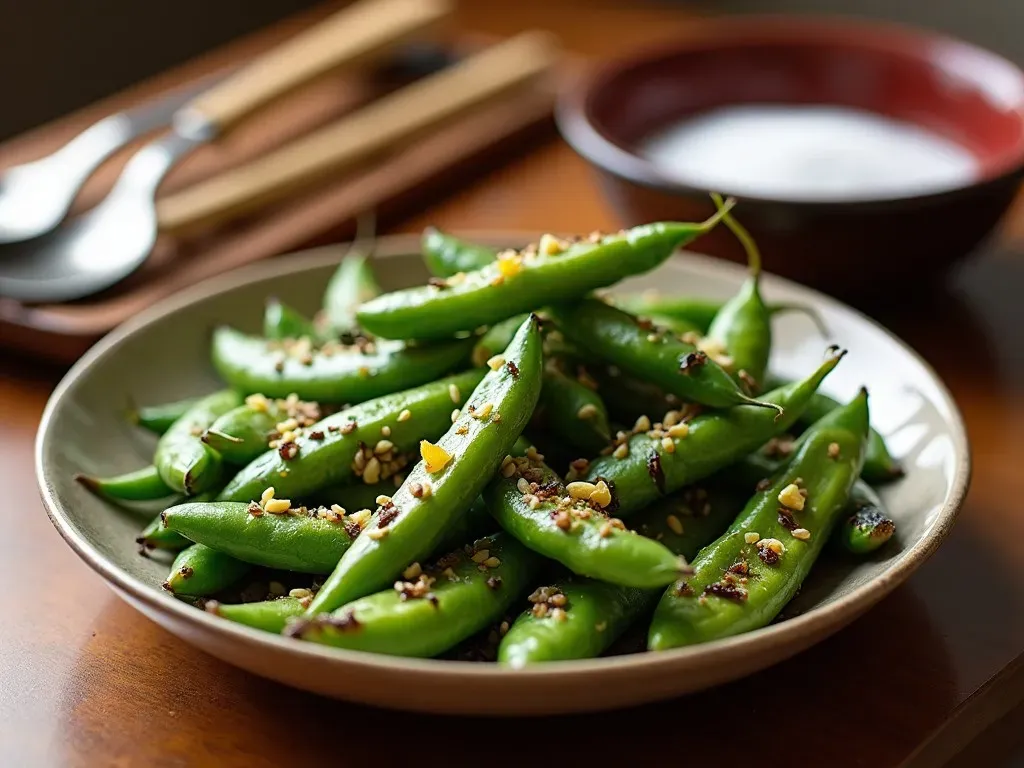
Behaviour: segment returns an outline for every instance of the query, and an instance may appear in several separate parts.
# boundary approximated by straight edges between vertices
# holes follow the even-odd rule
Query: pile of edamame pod
[[[874,551],[892,537],[894,525],[871,486],[901,473],[880,435],[869,429],[867,392],[840,404],[817,391],[845,353],[830,346],[818,368],[791,382],[768,379],[772,314],[805,308],[765,303],[760,292],[760,255],[726,202],[714,195],[719,211],[704,223],[664,222],[566,240],[547,235],[523,250],[494,252],[430,228],[423,237],[423,257],[433,277],[423,286],[380,295],[368,257],[350,253],[327,285],[322,311],[311,320],[275,300],[268,303],[262,337],[221,326],[212,337],[212,360],[228,388],[198,399],[137,409],[137,423],[160,434],[152,465],[118,478],[79,477],[92,492],[117,503],[168,501],[138,538],[143,554],[177,553],[163,588],[226,620],[308,642],[401,656],[491,659],[512,667],[602,655],[631,627],[647,630],[647,648],[655,651],[706,642],[766,626],[796,593],[819,555],[853,557]],[[750,275],[734,298],[721,303],[693,296],[601,295],[600,289],[660,265],[678,248],[724,224],[744,243]]]

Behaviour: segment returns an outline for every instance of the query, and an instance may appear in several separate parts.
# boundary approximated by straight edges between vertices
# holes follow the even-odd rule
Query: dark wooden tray
[[[106,292],[82,301],[57,305],[26,305],[0,297],[0,347],[59,362],[71,362],[113,327],[152,303],[180,289],[252,261],[351,236],[357,215],[373,210],[380,228],[498,165],[532,141],[552,132],[551,112],[555,88],[553,75],[446,125],[357,172],[336,178],[309,192],[229,226],[185,240],[161,237],[154,254],[134,276]],[[345,75],[338,73],[305,87],[256,115],[217,144],[201,148],[173,170],[161,188],[161,195],[178,190],[245,162],[337,118],[400,84],[394,77]],[[239,64],[324,14],[321,10],[239,42],[171,73],[0,146],[0,168],[47,154],[97,118],[175,86],[192,81],[222,67]],[[75,204],[78,211],[95,204],[108,190],[137,143],[114,157],[91,179]],[[462,53],[482,45],[484,40],[464,37],[444,43],[445,50]]]

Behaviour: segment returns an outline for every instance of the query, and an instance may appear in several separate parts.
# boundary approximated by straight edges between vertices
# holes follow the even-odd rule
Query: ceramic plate
[[[154,440],[124,421],[128,402],[153,404],[208,392],[219,386],[208,359],[210,328],[226,321],[253,332],[260,327],[264,299],[271,294],[312,314],[341,250],[325,248],[261,264],[215,279],[156,305],[105,337],[72,368],[53,394],[43,416],[35,451],[40,491],[51,520],[72,548],[131,605],[187,642],[230,663],[292,686],[343,699],[404,709],[454,713],[533,714],[604,709],[675,696],[738,678],[802,651],[852,621],[908,577],[936,549],[951,528],[968,484],[969,457],[964,425],[949,394],[930,368],[902,342],[857,312],[825,296],[773,276],[764,278],[766,299],[806,303],[818,309],[847,356],[825,383],[824,390],[841,399],[851,398],[863,383],[871,390],[872,421],[906,465],[907,477],[882,492],[898,525],[898,539],[873,558],[841,563],[822,559],[783,619],[762,630],[705,645],[655,654],[640,653],[512,671],[482,663],[406,659],[332,649],[275,636],[222,620],[178,601],[159,589],[168,563],[139,556],[134,540],[144,521],[95,499],[71,479],[76,471],[108,476],[150,463]],[[651,289],[722,297],[732,295],[745,276],[741,267],[685,254],[652,273],[622,284],[622,290]],[[817,366],[827,345],[806,318],[791,314],[776,320],[772,367],[775,373],[798,378]],[[381,238],[377,274],[387,290],[424,281],[415,237]],[[491,237],[495,245],[526,241],[525,237]]]

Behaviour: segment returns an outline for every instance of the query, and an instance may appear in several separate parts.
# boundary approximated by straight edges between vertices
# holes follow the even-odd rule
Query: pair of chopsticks
[[[438,126],[540,78],[552,69],[557,59],[557,45],[548,34],[529,31],[477,52],[445,69],[408,85],[322,128],[257,159],[157,201],[157,216],[161,232],[179,233],[221,223],[289,197],[330,177],[343,174],[390,150],[407,143]]]

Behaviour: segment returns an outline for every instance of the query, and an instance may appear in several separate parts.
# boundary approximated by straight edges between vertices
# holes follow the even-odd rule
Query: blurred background
[[[173,3],[153,3],[131,0],[35,0],[28,4],[7,0],[3,5],[4,24],[0,25],[0,71],[5,72],[4,100],[18,107],[0,110],[0,141],[82,107],[242,35],[319,3],[315,0],[181,0]],[[500,4],[494,0],[461,0],[475,19],[486,25],[488,17],[517,17],[537,23],[545,10],[560,14],[571,10],[584,16],[597,5],[609,9],[644,6],[727,14],[755,12],[837,13],[916,24],[949,33],[1024,63],[1024,3],[1014,0],[699,0],[520,0],[497,14],[491,7]],[[604,37],[614,37],[615,29],[604,27],[595,31],[595,49]],[[662,35],[654,26],[647,32],[653,39]]]

